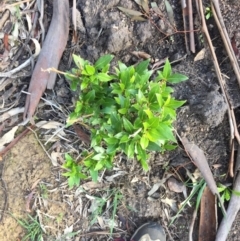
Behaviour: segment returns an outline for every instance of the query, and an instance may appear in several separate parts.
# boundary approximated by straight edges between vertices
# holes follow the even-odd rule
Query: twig
[[[197,215],[198,211],[195,207],[193,214],[191,222],[189,229],[189,241],[190,241],[194,240],[192,238],[193,230],[195,222]]]
[[[229,232],[237,214],[240,208],[240,196],[237,194],[233,192],[228,206],[226,215],[224,219],[222,220],[218,230],[217,235],[215,241],[225,241],[227,238]],[[240,192],[240,173],[238,172],[234,185],[234,191],[236,192]]]
[[[3,179],[4,162],[5,161],[1,161],[0,164],[1,165],[0,168],[1,172],[0,170],[0,182],[2,183],[2,187],[4,190],[4,202],[3,206],[1,210],[0,223],[2,222],[5,210],[6,210],[8,198],[7,187],[5,181]]]
[[[29,131],[29,129],[25,129],[22,133],[17,136],[11,143],[7,145],[7,147],[3,149],[0,153],[0,157],[4,157],[11,148],[20,140],[25,136],[26,136],[26,135]]]
[[[213,15],[219,30],[221,36],[225,46],[227,52],[230,59],[230,62],[232,66],[237,79],[240,87],[240,69],[234,52],[228,35],[223,19],[220,9],[218,0],[212,0],[211,3],[211,7]]]
[[[190,38],[190,50],[193,52],[191,53],[195,53],[195,45],[194,34],[193,19],[192,3],[192,0],[188,0],[188,4],[189,18],[189,28],[190,34],[189,32]]]
[[[202,0],[197,0],[198,2],[199,10],[201,17],[200,15],[202,22],[202,30],[207,40],[210,50],[213,60],[214,67],[216,72],[221,90],[226,103],[227,103],[228,110],[228,114],[230,129],[230,144],[233,143],[234,138],[235,136],[237,140],[239,145],[240,145],[240,141],[239,134],[236,124],[235,116],[233,111],[227,94],[225,90],[224,83],[221,72],[216,55],[213,47],[212,42],[210,38],[206,24],[204,15],[203,11]],[[230,170],[230,172],[233,172],[233,170]]]
[[[10,77],[14,74],[18,72],[29,65],[31,62],[33,58],[31,56],[30,58],[25,61],[25,62],[14,69],[13,69],[10,71],[4,73],[0,73],[0,77]]]

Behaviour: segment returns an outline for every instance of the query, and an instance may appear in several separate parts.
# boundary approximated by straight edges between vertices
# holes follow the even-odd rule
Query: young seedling
[[[205,16],[206,20],[210,19],[211,16],[212,18],[212,11],[210,7],[206,7],[205,10]]]
[[[39,222],[37,218],[38,217],[33,217],[30,215],[28,215],[28,219],[18,219],[14,217],[21,226],[26,230],[26,234],[22,239],[22,241],[42,241],[43,231]]]
[[[81,166],[75,163],[73,159],[68,155],[66,155],[66,162],[63,166],[70,170],[64,175],[69,177],[69,186],[78,185],[81,179],[86,177],[82,172],[82,166],[89,171],[94,181],[97,179],[99,170],[112,168],[114,159],[117,153],[122,152],[129,158],[136,158],[141,164],[144,170],[148,170],[149,151],[158,151],[163,152],[167,150],[173,150],[176,146],[176,141],[173,131],[173,123],[176,119],[176,110],[186,102],[176,100],[172,97],[173,89],[167,84],[175,84],[189,79],[184,75],[172,72],[170,63],[167,59],[163,71],[158,72],[155,78],[152,78],[153,71],[148,70],[149,60],[142,61],[136,66],[127,66],[119,61],[114,73],[109,72],[110,63],[113,58],[113,55],[105,55],[98,59],[94,65],[78,56],[72,55],[77,68],[73,68],[70,72],[65,74],[66,78],[70,80],[70,85],[72,90],[80,89],[81,93],[75,107],[75,109],[70,115],[67,121],[68,126],[76,122],[80,122],[83,125],[88,128],[91,133],[91,146],[93,151],[81,161]]]

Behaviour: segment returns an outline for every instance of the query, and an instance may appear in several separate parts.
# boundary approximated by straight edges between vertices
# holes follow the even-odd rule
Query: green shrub
[[[106,55],[98,59],[94,65],[78,56],[74,55],[73,58],[77,68],[73,68],[70,72],[65,74],[66,78],[70,81],[72,90],[80,89],[80,94],[74,110],[68,118],[67,125],[70,125],[77,121],[89,129],[91,133],[91,146],[93,150],[92,154],[85,158],[82,162],[89,171],[93,179],[96,180],[98,171],[104,168],[111,168],[114,158],[118,152],[123,152],[129,158],[136,158],[141,164],[144,170],[148,170],[148,151],[157,151],[162,152],[166,150],[171,150],[175,148],[176,141],[173,131],[173,121],[176,120],[176,109],[186,102],[176,100],[172,97],[173,89],[166,85],[169,83],[174,84],[189,79],[185,76],[177,73],[173,74],[168,59],[162,71],[158,71],[156,77],[151,79],[154,71],[148,70],[149,60],[144,61],[135,66],[127,66],[120,61],[113,74],[109,72],[110,63],[113,58],[113,55]]]

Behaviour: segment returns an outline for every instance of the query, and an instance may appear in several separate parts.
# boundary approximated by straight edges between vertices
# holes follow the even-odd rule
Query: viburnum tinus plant
[[[88,128],[91,133],[91,144],[92,152],[81,162],[85,169],[89,170],[92,178],[96,180],[98,171],[104,168],[111,168],[116,154],[122,152],[129,158],[136,158],[141,164],[144,170],[148,170],[148,165],[149,151],[157,151],[161,152],[174,149],[176,141],[173,131],[173,123],[176,118],[176,109],[186,102],[177,100],[172,97],[173,89],[167,84],[175,84],[187,80],[187,76],[177,73],[172,73],[170,62],[167,60],[162,71],[158,71],[156,77],[152,78],[153,70],[148,70],[149,60],[142,61],[137,66],[127,66],[120,61],[113,74],[109,72],[110,63],[113,58],[112,54],[100,57],[94,65],[78,56],[73,55],[73,59],[77,67],[65,74],[66,78],[70,81],[70,85],[72,90],[80,89],[79,99],[76,103],[75,109],[70,115],[67,122],[68,125],[78,122]]]

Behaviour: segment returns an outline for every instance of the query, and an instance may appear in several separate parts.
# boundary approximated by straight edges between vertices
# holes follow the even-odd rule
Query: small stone
[[[172,191],[177,193],[181,193],[185,190],[183,189],[186,189],[185,185],[174,178],[172,177],[170,177],[167,182],[168,186],[171,192]]]

